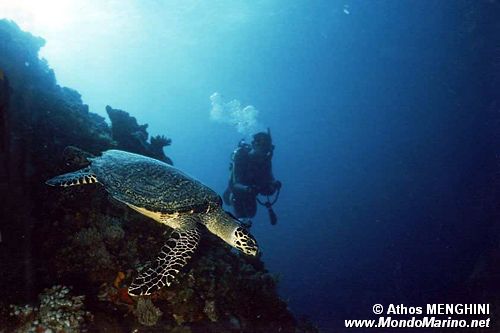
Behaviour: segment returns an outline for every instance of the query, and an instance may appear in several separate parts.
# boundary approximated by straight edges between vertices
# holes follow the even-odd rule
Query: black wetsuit
[[[275,181],[272,172],[271,154],[268,156],[260,156],[254,153],[248,145],[242,145],[233,153],[233,162],[231,166],[231,175],[225,197],[227,204],[233,205],[236,218],[251,218],[255,216],[257,207],[256,197],[258,194],[267,195],[272,195],[276,190],[274,185]],[[228,199],[227,194],[231,194]]]

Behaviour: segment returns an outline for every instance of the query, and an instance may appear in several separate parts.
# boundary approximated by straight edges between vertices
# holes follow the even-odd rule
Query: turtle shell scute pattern
[[[92,159],[91,169],[110,194],[118,200],[143,208],[168,214],[190,212],[203,212],[216,205],[220,205],[220,197],[213,191],[201,183],[177,169],[163,162],[144,156],[117,150],[108,150],[100,157]]]

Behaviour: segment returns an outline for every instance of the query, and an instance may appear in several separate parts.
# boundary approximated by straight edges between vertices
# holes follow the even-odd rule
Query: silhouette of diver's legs
[[[257,205],[255,195],[246,193],[233,192],[232,200],[234,208],[235,216],[240,219],[241,218],[251,218],[255,216],[257,208]]]

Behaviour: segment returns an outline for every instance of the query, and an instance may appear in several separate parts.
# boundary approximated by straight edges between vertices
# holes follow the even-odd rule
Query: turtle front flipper
[[[200,232],[197,227],[193,226],[192,228],[181,230],[174,230],[166,243],[162,248],[158,256],[155,261],[151,263],[139,273],[139,275],[128,288],[128,293],[133,296],[148,295],[160,289],[166,285],[170,286],[175,276],[191,257],[197,247],[200,237]]]
[[[46,184],[52,186],[60,186],[65,187],[77,185],[90,184],[99,182],[96,176],[89,167],[81,169],[74,172],[63,174],[50,179],[46,181]]]

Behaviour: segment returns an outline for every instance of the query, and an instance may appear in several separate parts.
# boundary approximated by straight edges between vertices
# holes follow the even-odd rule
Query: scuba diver
[[[273,155],[274,146],[272,142],[270,130],[268,128],[267,132],[260,132],[253,135],[253,140],[251,145],[242,140],[239,143],[231,158],[230,171],[230,176],[228,186],[224,193],[223,197],[225,204],[233,206],[235,216],[243,222],[247,227],[251,226],[251,219],[255,216],[257,208],[257,202],[267,208],[272,226],[277,223],[277,217],[271,206],[277,201],[281,187],[281,182],[274,179],[271,160]],[[263,202],[257,196],[260,194],[266,197],[267,200]],[[276,194],[272,200],[271,197],[274,194]]]

